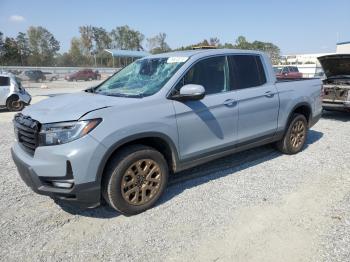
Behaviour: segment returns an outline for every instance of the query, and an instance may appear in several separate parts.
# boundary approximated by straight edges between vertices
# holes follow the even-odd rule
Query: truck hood
[[[335,54],[333,55],[329,55],[318,57],[319,62],[322,66],[326,76],[328,77],[332,77],[344,75],[350,75],[350,54]]]
[[[106,96],[83,92],[73,93],[74,94],[61,95],[46,99],[28,107],[23,110],[22,114],[27,115],[36,120],[42,123],[49,123],[67,121],[77,120],[89,112],[117,105],[129,105],[135,103],[140,100],[137,98],[125,98]]]

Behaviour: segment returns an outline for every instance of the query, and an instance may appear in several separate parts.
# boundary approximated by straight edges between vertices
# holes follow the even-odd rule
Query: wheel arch
[[[19,99],[19,95],[17,94],[12,94],[8,97],[7,97],[6,101],[6,105],[7,107],[7,103],[12,99],[18,100]]]
[[[291,120],[294,114],[297,113],[304,115],[306,119],[308,124],[310,123],[312,116],[312,108],[310,104],[306,102],[301,102],[297,104],[296,104],[290,112],[288,118],[287,117],[286,127],[287,127]]]
[[[143,133],[132,135],[121,140],[112,145],[103,156],[98,168],[97,173],[97,182],[101,183],[106,167],[115,154],[117,154],[119,150],[126,146],[136,144],[140,144],[152,147],[162,153],[168,163],[169,169],[172,172],[176,171],[179,160],[177,149],[174,143],[171,138],[164,134],[156,132],[146,132],[148,133]]]

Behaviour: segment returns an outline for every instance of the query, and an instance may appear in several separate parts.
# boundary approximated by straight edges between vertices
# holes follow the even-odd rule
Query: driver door
[[[192,66],[176,86],[177,92],[183,85],[190,84],[195,84],[202,85],[205,89],[205,96],[203,99],[194,101],[173,101],[175,110],[179,137],[180,159],[185,160],[193,158],[203,157],[216,150],[220,151],[223,148],[234,145],[236,141],[237,133],[238,112],[233,92],[231,92],[229,82],[229,72],[227,59],[224,55],[201,60]]]

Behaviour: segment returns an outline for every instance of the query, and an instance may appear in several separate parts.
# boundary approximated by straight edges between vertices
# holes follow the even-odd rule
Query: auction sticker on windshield
[[[185,62],[188,58],[189,57],[170,57],[167,59],[167,63],[181,63]]]

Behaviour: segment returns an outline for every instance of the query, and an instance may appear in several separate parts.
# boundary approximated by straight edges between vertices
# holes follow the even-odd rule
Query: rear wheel
[[[308,126],[307,121],[304,115],[300,114],[294,114],[290,122],[287,130],[282,140],[278,141],[276,145],[279,150],[283,153],[288,154],[295,154],[301,151],[305,144],[306,138],[307,138]]]
[[[7,109],[10,111],[19,111],[23,110],[23,109],[25,105],[23,102],[17,99],[13,98],[9,98],[6,104]]]
[[[108,165],[103,182],[103,196],[107,203],[113,208],[126,215],[132,215],[140,213],[148,209],[153,206],[162,194],[167,185],[168,177],[168,168],[167,163],[162,154],[153,148],[141,145],[133,145],[124,149],[115,156]]]

